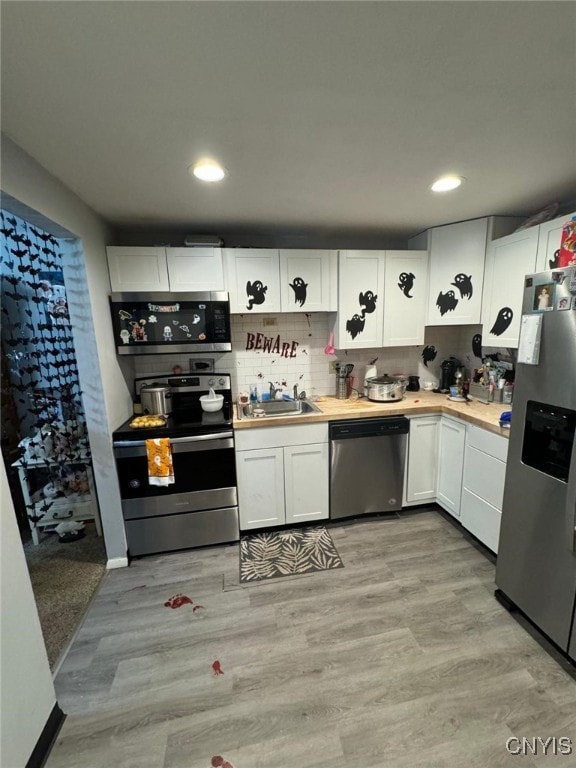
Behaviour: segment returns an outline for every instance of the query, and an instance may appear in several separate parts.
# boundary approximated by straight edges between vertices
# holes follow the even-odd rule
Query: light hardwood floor
[[[221,756],[236,768],[352,768],[386,766],[393,768],[498,768],[502,766],[573,768],[576,762],[576,684],[572,670],[551,656],[494,598],[494,562],[438,511],[429,510],[329,527],[345,568],[240,586],[237,544],[135,560],[129,569],[108,572],[55,681],[59,703],[68,716],[46,765],[55,768],[210,768],[213,756]],[[569,736],[574,744],[574,755],[514,756],[505,750],[508,737]],[[184,594],[201,607],[168,608],[163,604],[175,594]],[[219,660],[224,675],[215,676],[212,665]]]

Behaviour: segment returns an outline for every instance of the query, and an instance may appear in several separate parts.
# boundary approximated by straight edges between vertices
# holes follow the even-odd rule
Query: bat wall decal
[[[434,360],[437,355],[437,351],[436,347],[432,345],[427,345],[423,350],[421,354],[422,359],[425,366],[428,367],[428,363]]]

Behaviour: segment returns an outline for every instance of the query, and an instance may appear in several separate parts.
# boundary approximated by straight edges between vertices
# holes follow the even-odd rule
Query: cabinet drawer
[[[494,507],[498,509],[502,508],[506,464],[499,460],[467,444],[465,454],[463,487],[485,500]]]
[[[502,436],[472,425],[468,425],[467,430],[467,444],[502,461],[506,462],[508,447],[508,439]]]
[[[296,424],[292,426],[267,427],[239,430],[235,430],[235,443],[236,451],[300,445],[328,442],[328,426],[325,422],[318,424]]]
[[[461,505],[461,522],[464,527],[496,554],[498,551],[498,546],[501,516],[500,511],[464,487],[462,494]]]

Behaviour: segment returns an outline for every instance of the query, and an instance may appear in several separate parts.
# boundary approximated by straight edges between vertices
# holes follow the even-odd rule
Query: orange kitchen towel
[[[146,440],[149,485],[166,486],[175,482],[170,438],[155,438]]]

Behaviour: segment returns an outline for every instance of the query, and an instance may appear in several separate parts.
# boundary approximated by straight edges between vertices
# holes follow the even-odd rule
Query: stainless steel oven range
[[[130,557],[228,542],[239,541],[238,509],[232,421],[232,399],[229,375],[210,372],[179,376],[158,376],[137,381],[138,387],[155,384],[170,387],[172,410],[164,427],[134,429],[129,426],[130,419],[113,433],[113,444],[122,501],[122,507]],[[175,483],[167,486],[149,485],[146,444],[146,439],[166,436],[171,441]],[[208,393],[210,387],[225,397],[222,409],[214,413],[203,412],[199,397]]]

